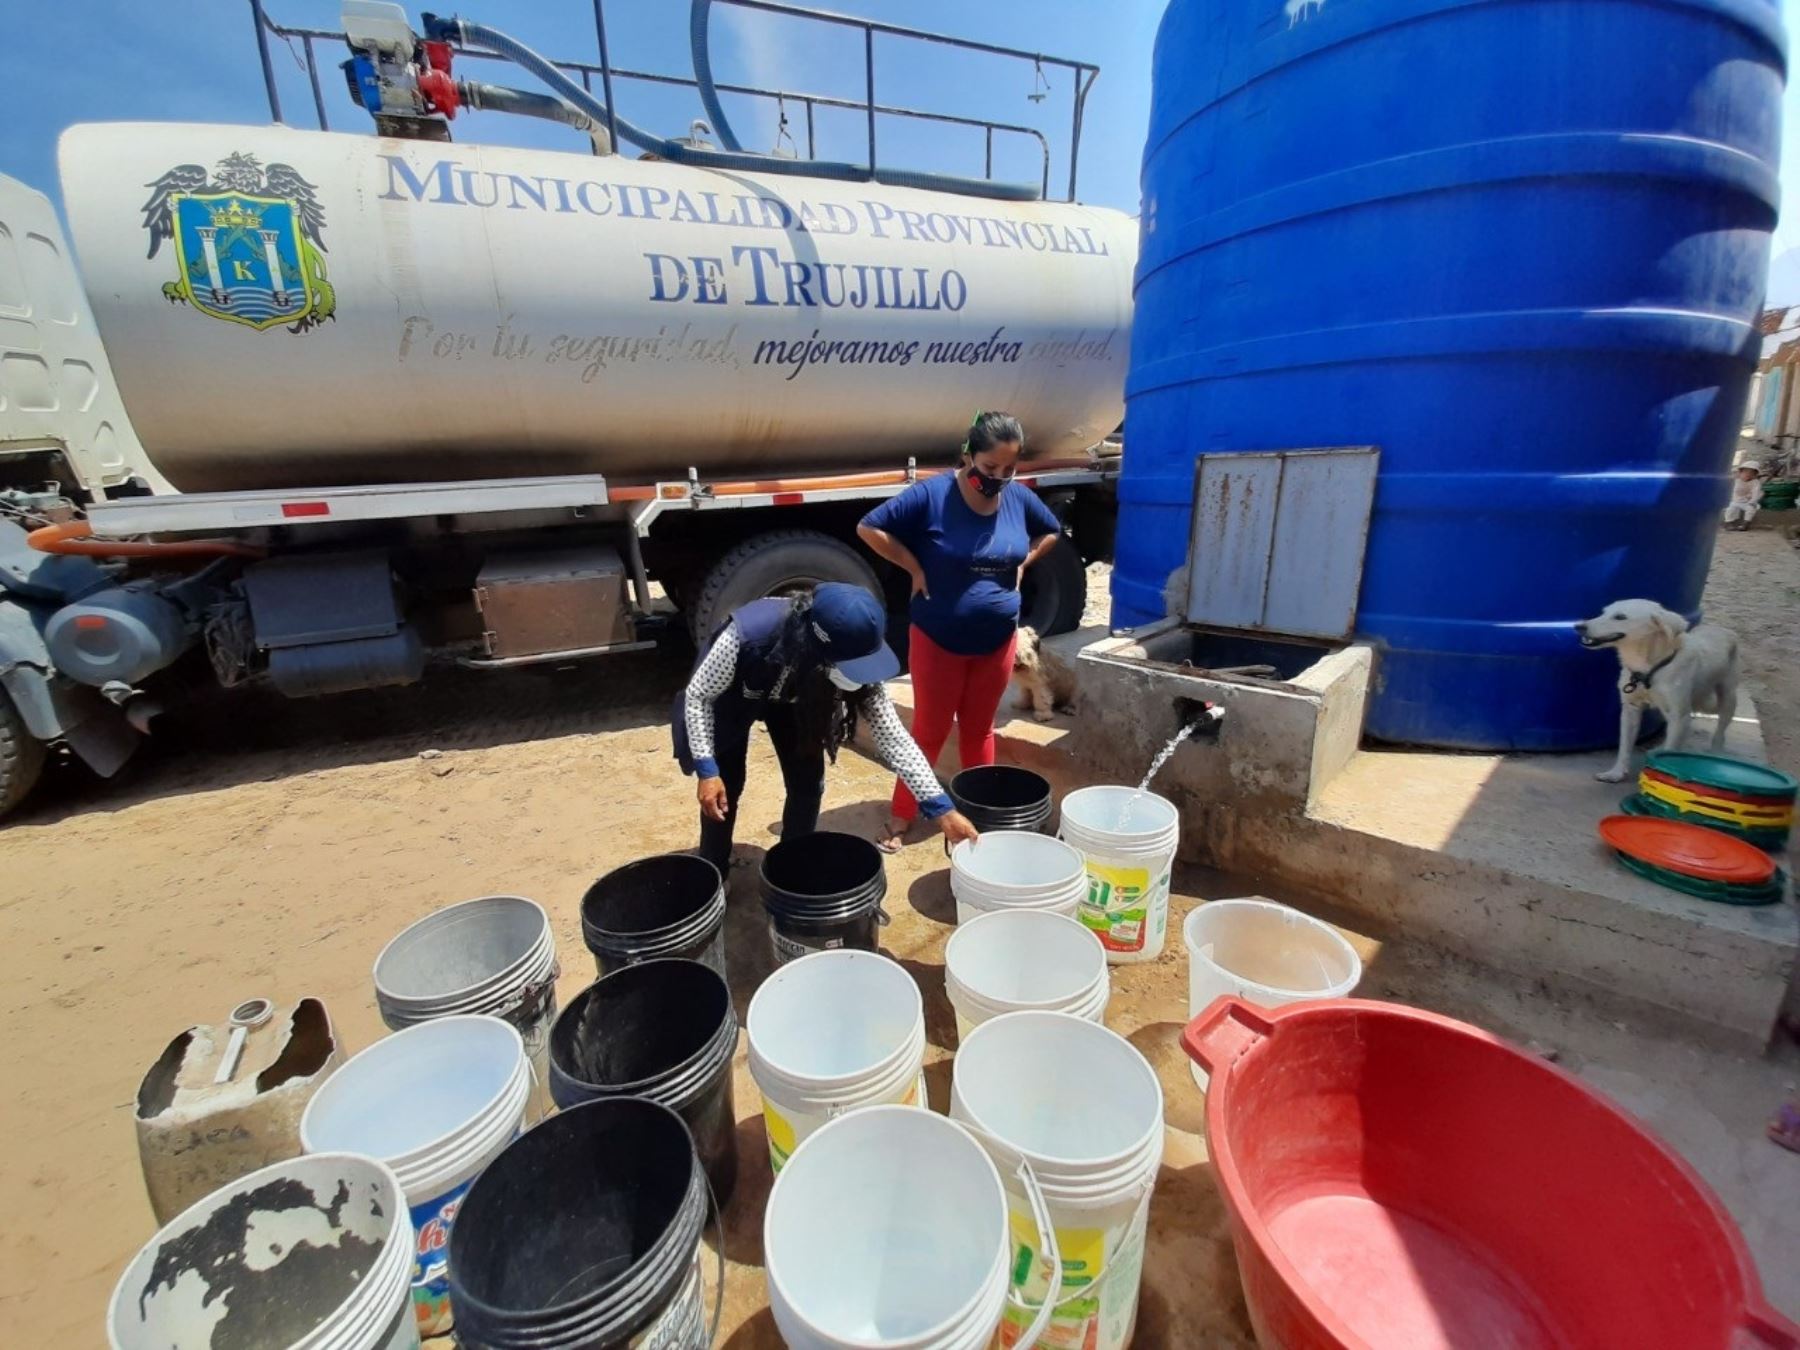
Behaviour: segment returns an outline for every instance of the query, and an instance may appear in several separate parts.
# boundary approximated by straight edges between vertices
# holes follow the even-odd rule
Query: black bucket
[[[859,836],[833,832],[820,832],[778,843],[765,854],[761,867],[761,884],[775,958],[778,964],[818,951],[844,949],[878,951],[878,928],[888,921],[880,906],[888,888],[881,853],[872,842]]]
[[[585,943],[594,956],[600,977],[635,962],[668,957],[698,960],[722,975],[726,975],[724,950],[725,888],[716,866],[692,854],[667,854],[632,862],[604,875],[589,888],[581,902],[581,919]]]
[[[624,1346],[640,1335],[650,1344],[708,1344],[696,1253],[708,1211],[705,1177],[685,1123],[668,1108],[636,1097],[593,1101],[556,1115],[516,1139],[480,1174],[464,1198],[450,1237],[449,1284],[459,1343],[495,1350],[591,1350]]]
[[[962,770],[950,780],[949,792],[958,810],[980,830],[1007,830],[1042,831],[1052,812],[1051,787],[1045,778],[1030,770],[1010,765],[989,765]]]
[[[557,1020],[549,1038],[550,1091],[559,1109],[607,1097],[642,1097],[675,1110],[688,1125],[718,1204],[725,1204],[734,1188],[737,1168],[732,1068],[739,1027],[725,980],[707,965],[693,960],[661,959],[630,965],[598,981],[572,1000]]]

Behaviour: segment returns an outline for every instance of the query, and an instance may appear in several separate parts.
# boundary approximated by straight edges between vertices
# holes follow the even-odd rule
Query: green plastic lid
[[[1785,872],[1779,868],[1769,882],[1758,885],[1741,885],[1705,881],[1668,870],[1615,851],[1617,859],[1630,870],[1660,885],[1695,897],[1718,903],[1745,906],[1757,906],[1775,903],[1785,892],[1787,878]]]
[[[1686,812],[1668,803],[1634,793],[1621,801],[1620,808],[1625,814],[1679,820],[1713,829],[1745,840],[1759,847],[1773,851],[1786,848],[1789,838],[1789,830],[1785,827],[1746,827],[1733,825],[1715,818]]]
[[[1800,781],[1778,770],[1727,756],[1697,752],[1655,750],[1647,756],[1647,765],[1682,781],[1758,796],[1792,799],[1800,792]]]

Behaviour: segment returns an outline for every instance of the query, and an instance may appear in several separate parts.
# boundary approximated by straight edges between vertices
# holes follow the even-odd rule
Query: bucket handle
[[[717,1259],[717,1276],[712,1319],[705,1344],[709,1347],[716,1346],[722,1320],[726,1281],[725,1227],[722,1207],[719,1203],[710,1181],[702,1169],[703,1182],[706,1188],[709,1212],[712,1216],[717,1235],[716,1255]]]
[[[1740,1319],[1740,1328],[1748,1339],[1749,1344],[1774,1350],[1797,1350],[1800,1346],[1800,1326],[1767,1308],[1753,1308],[1745,1310]]]
[[[1053,1220],[1040,1185],[1027,1159],[1021,1156],[1014,1172],[1025,1192],[1041,1244],[1040,1252],[1050,1265],[1044,1301],[1038,1306],[1033,1319],[1011,1350],[1034,1350],[1038,1340],[1048,1328],[1056,1308],[1060,1305],[1064,1269]],[[1004,1144],[992,1134],[968,1121],[955,1119],[954,1123],[969,1133],[987,1150]],[[1025,1308],[1032,1306],[1022,1300],[1017,1300]]]
[[[1186,1054],[1212,1077],[1273,1031],[1273,1024],[1261,1011],[1245,1001],[1230,995],[1222,995],[1211,1003],[1187,1024],[1182,1035],[1182,1047]]]

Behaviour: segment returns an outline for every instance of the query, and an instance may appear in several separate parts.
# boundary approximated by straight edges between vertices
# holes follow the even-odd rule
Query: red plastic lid
[[[1766,883],[1774,874],[1776,863],[1770,855],[1741,839],[1704,827],[1662,818],[1614,815],[1603,818],[1598,827],[1601,838],[1611,847],[1647,863],[1688,876],[1738,884]]]
[[[1751,805],[1775,807],[1793,807],[1793,799],[1777,795],[1758,795],[1679,779],[1664,771],[1647,767],[1641,771],[1643,778],[1685,791],[1697,796],[1737,802]]]

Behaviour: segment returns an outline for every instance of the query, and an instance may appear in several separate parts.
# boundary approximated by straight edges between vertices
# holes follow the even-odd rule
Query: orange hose
[[[267,555],[265,550],[225,540],[207,539],[162,542],[114,541],[93,538],[91,526],[86,520],[76,520],[42,527],[29,533],[26,542],[33,549],[53,555],[127,558],[236,557],[258,559]]]

